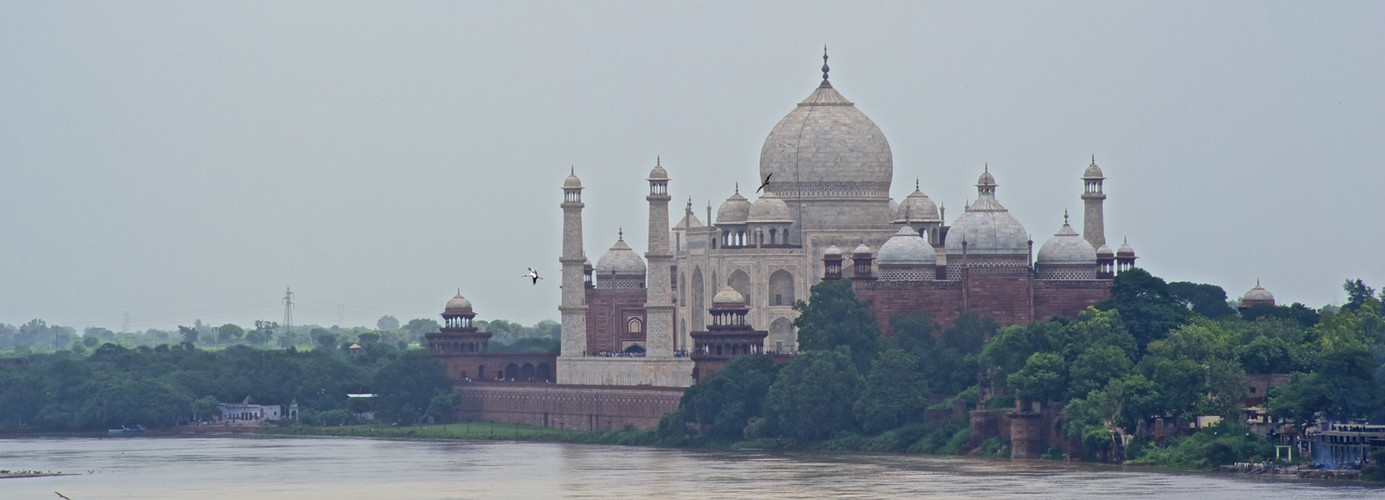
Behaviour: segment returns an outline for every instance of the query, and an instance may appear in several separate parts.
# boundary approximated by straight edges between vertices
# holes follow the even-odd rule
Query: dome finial
[[[623,227],[618,227],[618,240],[623,241]]]
[[[656,166],[661,166],[661,157],[658,155],[656,155]]]
[[[570,175],[575,175],[575,166],[571,166],[570,164]]]
[[[739,189],[738,182],[736,182],[735,185],[735,194],[739,194]]]
[[[916,176],[916,191],[920,191],[919,180]]]
[[[1065,207],[1064,214],[1064,226],[1068,226],[1069,224],[1069,214],[1067,209]]]
[[[820,88],[832,88],[828,78],[829,71],[828,60],[827,46],[828,45],[824,44],[824,52],[823,59],[824,63],[822,67],[823,76],[823,80],[821,84],[820,83]]]
[[[983,173],[988,173],[988,162],[987,162],[983,164]]]
[[[1091,160],[1091,164],[1094,165],[1095,165],[1094,153],[1093,155],[1092,153]]]

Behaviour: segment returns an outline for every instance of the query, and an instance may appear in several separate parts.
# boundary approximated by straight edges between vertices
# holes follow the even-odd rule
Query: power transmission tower
[[[281,335],[285,335],[290,331],[292,324],[292,311],[294,307],[293,298],[293,293],[290,288],[286,286],[286,294],[282,301],[285,306],[284,314],[283,329]]]

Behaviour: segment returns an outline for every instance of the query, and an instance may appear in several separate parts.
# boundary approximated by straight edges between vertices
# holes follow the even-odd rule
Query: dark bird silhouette
[[[528,272],[522,275],[521,277],[531,278],[534,285],[536,285],[538,280],[542,279],[535,270],[531,268],[528,268]]]
[[[65,500],[73,500],[68,497],[64,495],[59,492],[55,491],[54,493],[59,497]]]
[[[770,173],[765,176],[761,185],[757,188],[756,193],[758,193],[762,190],[769,184],[772,173]]]

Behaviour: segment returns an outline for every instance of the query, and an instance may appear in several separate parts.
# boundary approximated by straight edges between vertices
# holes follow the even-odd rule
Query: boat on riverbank
[[[134,437],[143,435],[145,429],[141,426],[137,426],[133,428],[123,426],[120,428],[108,429],[108,435],[115,437]]]

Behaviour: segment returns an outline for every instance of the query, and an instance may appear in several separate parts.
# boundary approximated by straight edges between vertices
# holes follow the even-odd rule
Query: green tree
[[[1070,390],[1071,394],[1077,397],[1083,396],[1089,392],[1106,386],[1110,380],[1121,378],[1130,373],[1133,368],[1133,364],[1123,351],[1118,347],[1110,345],[1098,345],[1088,349],[1078,356],[1069,368]]]
[[[422,351],[409,351],[395,359],[387,362],[375,373],[371,384],[377,397],[376,404],[377,417],[401,423],[416,423],[426,414],[435,395],[448,395],[454,383],[446,375],[442,365]]]
[[[1348,295],[1348,299],[1347,303],[1343,305],[1343,309],[1350,311],[1355,311],[1370,303],[1374,308],[1378,310],[1380,304],[1379,300],[1375,299],[1375,290],[1367,285],[1360,279],[1351,280],[1347,279],[1343,285],[1343,289]]]
[[[1046,403],[1066,400],[1068,377],[1067,362],[1060,356],[1053,353],[1041,352],[1030,355],[1023,368],[1007,377],[1007,385],[1021,401]]]
[[[194,419],[199,420],[213,417],[219,413],[219,409],[221,402],[214,396],[209,395],[191,402],[191,410]]]
[[[216,341],[220,344],[232,344],[239,340],[246,335],[244,328],[234,324],[228,323],[221,326],[216,329]]]
[[[400,324],[399,320],[390,315],[386,315],[377,320],[376,329],[388,331],[395,330],[400,328]]]
[[[721,370],[707,377],[684,392],[679,405],[681,416],[680,424],[694,424],[711,436],[723,439],[740,440],[751,418],[762,416],[762,406],[771,385],[775,382],[779,367],[766,356],[743,356],[734,358]]]
[[[1212,319],[1220,319],[1236,315],[1236,311],[1228,303],[1226,293],[1223,288],[1215,285],[1186,282],[1168,282],[1168,289],[1173,298],[1190,310],[1199,315]]]
[[[929,390],[927,381],[919,368],[919,358],[906,350],[896,348],[881,352],[878,358],[872,364],[871,371],[865,382],[864,391],[856,402],[854,409],[863,430],[870,433],[877,433],[898,427],[905,424],[922,420],[922,415],[929,403]]]
[[[426,333],[438,332],[440,329],[440,324],[432,319],[421,318],[411,320],[402,327],[409,333],[409,341],[423,343]]]
[[[182,339],[182,342],[188,345],[195,345],[199,339],[199,333],[196,328],[180,325],[178,327],[179,333]]]
[[[1125,326],[1135,339],[1140,352],[1150,342],[1161,338],[1171,330],[1187,322],[1192,312],[1170,293],[1168,286],[1163,280],[1150,274],[1142,269],[1134,268],[1117,275],[1113,282],[1110,299],[1097,306],[1101,310],[1114,310],[1118,312]]]
[[[868,371],[870,363],[876,355],[881,335],[876,319],[867,302],[857,299],[848,280],[825,280],[812,287],[809,302],[798,301],[793,308],[801,314],[793,321],[798,330],[799,347],[802,351],[823,350],[834,350],[841,346],[847,347],[857,373]]]
[[[841,431],[857,429],[851,406],[862,384],[854,363],[843,350],[815,350],[803,352],[782,367],[768,391],[764,405],[766,431],[771,435],[809,441],[825,439]]]

